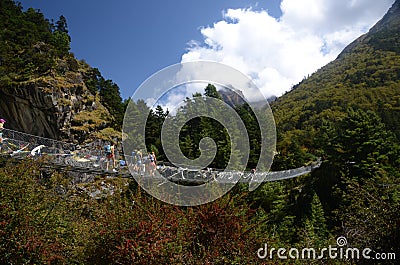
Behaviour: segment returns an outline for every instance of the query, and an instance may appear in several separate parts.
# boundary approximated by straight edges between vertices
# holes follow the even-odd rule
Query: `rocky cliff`
[[[91,67],[83,61],[78,61],[70,51],[70,38],[66,19],[62,15],[57,22],[45,18],[41,11],[28,8],[25,12],[20,3],[9,0],[1,0],[0,6],[0,117],[8,120],[4,127],[40,136],[77,142],[82,142],[95,138],[107,139],[121,136],[115,129],[120,130],[123,113],[123,107],[118,86],[109,80],[105,80],[97,69]]]
[[[88,89],[84,81],[85,72],[90,68],[87,64],[77,61],[73,58],[75,67],[71,67],[65,60],[58,60],[57,67],[47,75],[21,82],[10,82],[7,84],[1,84],[0,91],[0,117],[7,120],[6,127],[10,129],[16,130],[40,136],[77,142],[82,142],[92,138],[105,136],[105,138],[118,136],[118,133],[109,126],[113,118],[107,109],[100,102],[98,95],[93,95]],[[109,135],[101,135],[102,131]]]

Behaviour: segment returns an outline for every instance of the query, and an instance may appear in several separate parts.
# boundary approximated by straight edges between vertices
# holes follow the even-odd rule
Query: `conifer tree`
[[[221,96],[218,92],[215,86],[211,84],[208,84],[206,88],[205,87],[205,91],[204,95],[208,97],[211,97],[222,100],[222,98]]]
[[[333,161],[338,161],[342,164],[342,169],[346,175],[359,178],[370,177],[374,176],[380,168],[387,166],[399,166],[399,154],[398,145],[393,134],[387,131],[379,116],[375,112],[349,109],[348,116],[339,124],[337,132],[333,139],[333,152],[330,157]]]

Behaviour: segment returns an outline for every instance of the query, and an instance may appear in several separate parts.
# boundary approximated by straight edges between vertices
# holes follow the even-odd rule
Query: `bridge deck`
[[[3,129],[3,145],[0,153],[3,156],[16,158],[18,160],[43,158],[43,167],[51,169],[78,172],[97,175],[117,175],[128,178],[141,176],[142,178],[151,178],[147,172],[142,172],[140,175],[131,168],[128,161],[127,165],[118,167],[118,172],[114,172],[110,170],[106,170],[106,158],[103,150],[94,144],[81,147],[69,143],[41,137],[7,129]],[[317,161],[308,166],[288,170],[271,172],[258,172],[254,173],[246,172],[227,172],[220,170],[194,170],[166,165],[161,163],[156,167],[163,178],[179,183],[190,185],[196,185],[205,183],[209,181],[217,181],[223,183],[236,182],[260,182],[273,181],[294,178],[309,173],[320,166],[321,162]],[[120,155],[116,152],[116,157],[117,161],[124,161]]]

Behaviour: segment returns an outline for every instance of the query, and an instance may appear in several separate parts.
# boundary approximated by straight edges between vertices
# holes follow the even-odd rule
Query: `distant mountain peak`
[[[241,90],[233,89],[234,88],[230,89],[224,88],[226,89],[220,89],[218,92],[221,96],[224,102],[228,104],[228,105],[232,107],[239,106],[245,103],[244,96]]]

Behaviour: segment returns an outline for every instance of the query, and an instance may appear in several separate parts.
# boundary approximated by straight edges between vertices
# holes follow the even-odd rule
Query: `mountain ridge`
[[[388,50],[394,51],[398,53],[400,52],[400,34],[397,30],[400,26],[400,21],[398,15],[400,12],[400,1],[396,0],[386,13],[369,31],[358,38],[348,45],[338,56],[338,58],[351,51],[358,45],[363,44],[368,44],[373,45],[375,49],[380,49],[391,48]],[[378,42],[374,46],[374,41]],[[380,33],[384,33],[381,37]],[[370,37],[373,35],[375,37]],[[384,41],[384,43],[381,42]]]
[[[311,156],[322,156],[327,151],[321,136],[326,133],[327,128],[335,128],[355,110],[376,113],[385,126],[385,129],[394,135],[394,145],[400,141],[400,58],[399,41],[392,41],[398,38],[400,30],[400,1],[397,0],[381,20],[374,25],[369,32],[359,37],[345,48],[335,60],[322,67],[308,78],[303,80],[286,93],[271,103],[277,130],[277,150],[279,155],[274,158],[275,169],[289,164],[293,167],[302,165],[313,158]]]

